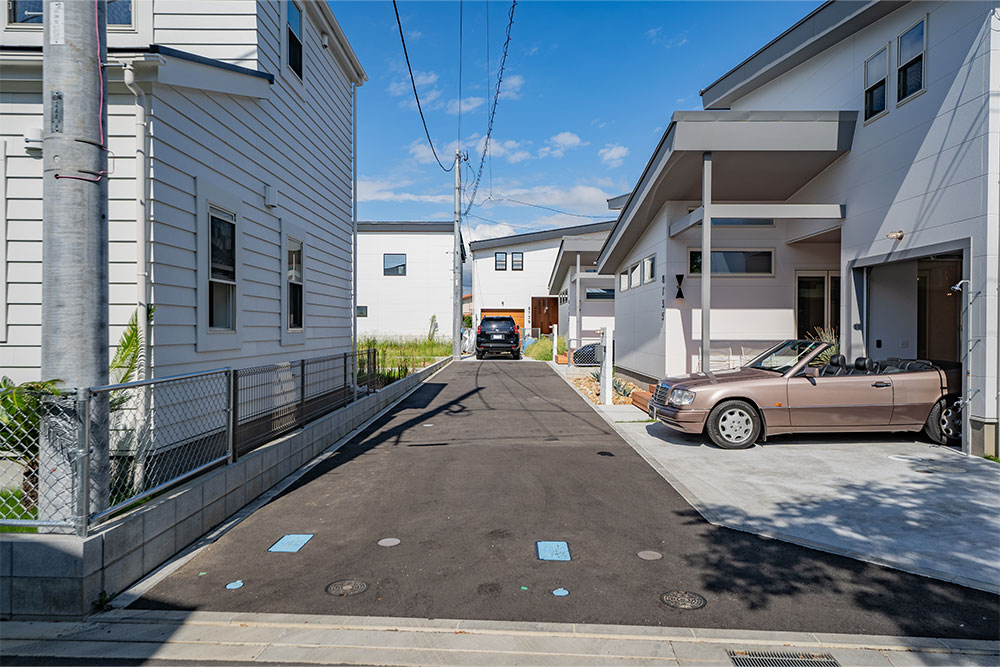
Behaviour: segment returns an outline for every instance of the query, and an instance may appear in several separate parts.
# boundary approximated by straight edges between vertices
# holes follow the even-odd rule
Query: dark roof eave
[[[613,220],[585,224],[580,226],[557,228],[553,229],[482,240],[470,243],[470,249],[474,251],[517,244],[528,243],[568,236],[592,233],[610,230],[614,224]]]

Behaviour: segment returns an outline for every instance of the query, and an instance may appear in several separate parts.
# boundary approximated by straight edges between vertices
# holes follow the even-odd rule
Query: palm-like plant
[[[825,364],[829,362],[830,358],[834,355],[839,354],[839,337],[837,333],[833,328],[816,326],[813,332],[806,334],[806,339],[811,341],[827,343],[832,345],[819,354],[816,360]]]

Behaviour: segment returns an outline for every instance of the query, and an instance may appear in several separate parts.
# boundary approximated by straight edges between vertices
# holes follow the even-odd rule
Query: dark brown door
[[[538,328],[541,335],[546,335],[551,333],[551,326],[558,323],[558,297],[532,297],[531,316],[532,328]]]

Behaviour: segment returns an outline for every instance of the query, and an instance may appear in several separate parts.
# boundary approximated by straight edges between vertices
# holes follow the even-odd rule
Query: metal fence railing
[[[582,338],[571,338],[567,339],[567,358],[569,366],[592,367],[596,367],[600,365],[600,360],[597,348],[601,341],[600,337],[586,337]]]
[[[78,534],[144,500],[227,461],[233,461],[274,439],[411,373],[434,360],[383,359],[376,348],[361,351],[244,369],[223,369],[110,386],[64,391],[43,383],[0,386],[0,524],[9,530],[74,529]]]

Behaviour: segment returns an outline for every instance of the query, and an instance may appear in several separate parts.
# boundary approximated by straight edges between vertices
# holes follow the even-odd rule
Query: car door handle
[[[892,386],[890,382],[877,381],[871,385],[872,387],[881,388],[888,387]]]

